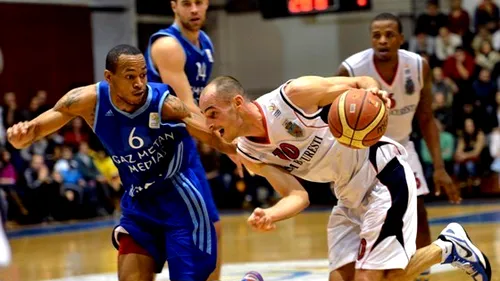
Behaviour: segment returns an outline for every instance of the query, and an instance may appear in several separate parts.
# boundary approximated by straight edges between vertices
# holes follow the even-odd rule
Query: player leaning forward
[[[335,182],[334,191],[340,203],[333,208],[328,227],[328,237],[330,269],[330,280],[380,280],[387,278],[394,280],[412,280],[422,271],[437,263],[452,263],[481,280],[490,280],[491,270],[486,258],[471,242],[459,224],[449,224],[434,243],[417,251],[415,243],[417,224],[415,176],[406,161],[407,153],[403,146],[385,137],[371,147],[364,149],[352,149],[337,142],[330,132],[327,121],[330,104],[341,94],[352,88],[374,88],[371,92],[383,97],[387,101],[385,92],[376,90],[380,84],[370,77],[337,77],[327,78],[308,76],[289,81],[278,88],[252,102],[246,96],[241,84],[234,78],[225,76],[214,79],[204,90],[200,99],[200,107],[211,129],[220,133],[227,142],[238,138],[238,151],[244,165],[253,172],[267,178],[270,183],[283,197],[275,206],[265,209],[256,209],[248,221],[255,229],[270,230],[275,227],[274,223],[294,216],[307,207],[309,203],[308,194],[295,177],[315,182]]]

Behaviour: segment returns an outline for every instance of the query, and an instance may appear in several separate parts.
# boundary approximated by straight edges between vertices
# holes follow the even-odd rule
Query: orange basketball
[[[388,110],[382,100],[375,95],[362,89],[350,89],[337,98],[332,104],[328,116],[329,127],[334,137],[342,144],[352,148],[359,149],[368,147],[376,143],[386,132],[388,121]]]

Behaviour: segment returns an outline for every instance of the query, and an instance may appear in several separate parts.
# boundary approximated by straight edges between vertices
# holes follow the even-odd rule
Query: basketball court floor
[[[327,208],[307,211],[293,219],[279,223],[275,232],[265,233],[254,233],[246,224],[247,213],[229,214],[222,216],[224,232],[223,247],[223,281],[239,281],[246,271],[256,270],[262,273],[266,281],[306,280],[315,281],[328,281],[328,271],[326,233],[326,228],[329,212]],[[7,277],[6,281],[39,281],[43,280],[72,281],[104,281],[117,280],[116,269],[116,251],[110,243],[111,229],[115,222],[111,219],[95,221],[72,223],[18,229],[9,232],[14,258],[14,273]],[[433,236],[436,237],[447,223],[455,221],[463,224],[474,242],[489,256],[493,271],[493,281],[500,281],[500,200],[472,201],[456,206],[445,204],[434,204],[428,208]],[[460,271],[447,266],[438,266],[433,269],[434,273],[431,280],[448,281],[473,280]],[[156,279],[162,281],[168,280],[168,268]]]

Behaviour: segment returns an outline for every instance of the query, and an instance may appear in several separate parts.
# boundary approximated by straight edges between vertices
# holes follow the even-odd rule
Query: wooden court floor
[[[256,233],[247,227],[246,222],[247,214],[222,216],[223,228],[223,260],[226,264],[247,263],[238,267],[230,266],[223,269],[224,281],[236,281],[234,268],[242,272],[256,269],[251,262],[258,262],[269,272],[267,280],[327,280],[327,263],[318,262],[327,259],[326,231],[325,230],[329,212],[325,210],[304,213],[293,219],[280,223],[273,233]],[[116,280],[116,257],[117,253],[110,243],[110,227],[103,227],[92,230],[83,230],[53,234],[21,237],[11,239],[14,261],[14,265],[9,275],[0,280],[13,281],[68,280],[74,281],[93,280]],[[494,274],[493,281],[500,281],[500,207],[500,202],[454,206],[449,205],[428,207],[428,212],[432,221],[431,227],[434,238],[449,221],[457,221],[462,223],[477,246],[489,256]],[[431,280],[448,281],[473,280],[460,271],[445,271],[433,274]],[[315,261],[302,268],[294,269],[292,261]],[[283,270],[291,271],[289,277],[284,276]],[[307,271],[312,273],[308,278]]]

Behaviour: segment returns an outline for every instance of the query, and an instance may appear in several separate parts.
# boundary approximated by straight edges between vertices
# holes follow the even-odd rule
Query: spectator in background
[[[498,62],[500,62],[500,55],[499,53],[492,49],[491,43],[487,41],[483,41],[480,47],[479,51],[476,55],[476,64],[482,68],[489,70],[491,72],[494,70]]]
[[[436,124],[439,132],[441,153],[445,166],[446,171],[451,175],[453,172],[453,158],[455,151],[455,140],[454,136],[450,133],[445,131],[442,123],[437,119],[435,119]],[[427,182],[433,182],[432,178],[433,172],[433,163],[432,158],[425,141],[422,138],[421,143],[421,154],[422,160],[424,164],[424,169],[427,180]]]
[[[48,95],[46,91],[44,90],[38,90],[35,96],[38,100],[39,104],[39,108],[37,116],[46,111],[49,109],[50,109],[50,107],[47,103],[47,97]]]
[[[17,105],[16,96],[14,92],[9,92],[4,94],[4,101],[3,114],[4,128],[8,128],[18,122],[22,121],[24,119],[23,118],[22,114]]]
[[[11,156],[10,152],[4,149],[0,149],[0,186],[5,186],[12,187],[16,185],[17,179],[17,174],[15,169],[11,162]]]
[[[490,33],[494,33],[498,28],[499,14],[499,9],[496,5],[493,0],[483,0],[478,6],[475,11],[474,20],[476,31],[478,31],[480,26],[484,26],[488,29]]]
[[[449,32],[448,28],[444,26],[439,29],[439,36],[435,40],[435,44],[436,48],[435,50],[435,54],[438,60],[444,61],[448,58],[453,55],[458,47],[462,45],[462,39],[459,35],[455,34]]]
[[[40,105],[39,100],[36,96],[31,98],[30,103],[28,109],[23,110],[23,119],[26,120],[31,120],[37,117],[40,113]]]
[[[497,29],[497,31],[493,33],[492,38],[492,45],[495,50],[499,52],[500,52],[500,29]]]
[[[58,186],[53,184],[49,169],[45,164],[43,155],[34,154],[31,160],[30,167],[27,168],[24,173],[24,185],[27,189],[25,198],[26,204],[30,214],[30,221],[36,223],[40,222],[45,219],[47,219],[52,215],[52,210],[56,207],[59,197],[59,190]]]
[[[435,42],[434,38],[422,32],[420,32],[411,38],[409,44],[409,51],[413,52],[418,53],[424,52],[430,56],[434,55],[435,49]]]
[[[426,12],[418,17],[416,27],[415,34],[424,33],[435,38],[438,34],[438,30],[442,27],[447,25],[447,16],[440,11],[436,0],[429,0],[427,3],[427,8]]]
[[[495,95],[497,90],[496,84],[491,78],[491,73],[488,69],[484,68],[480,72],[477,80],[473,81],[473,87],[475,96],[474,97],[475,103],[479,110],[482,112],[486,111],[486,107],[493,104]]]
[[[41,155],[45,155],[46,150],[48,146],[48,142],[47,139],[43,138],[33,143],[32,145],[25,148],[20,151],[20,154],[24,161],[29,162],[31,161],[32,155],[37,154]]]
[[[448,27],[450,32],[458,35],[462,37],[462,38],[466,36],[470,33],[470,18],[468,12],[462,8],[462,0],[451,0],[450,5],[450,12],[448,16]]]
[[[475,54],[479,53],[480,51],[481,46],[482,42],[486,41],[491,43],[492,41],[492,36],[490,32],[484,26],[481,26],[480,28],[479,26],[479,30],[476,35],[475,35],[471,44],[471,46]]]
[[[220,156],[216,150],[209,146],[203,143],[198,143],[198,151],[200,152],[200,156],[201,162],[205,169],[206,176],[209,183],[214,200],[217,206],[221,206],[223,202],[224,198],[224,194],[226,190],[225,185],[220,172]]]
[[[457,85],[461,93],[464,91],[468,92],[469,81],[473,75],[475,67],[475,63],[474,58],[463,49],[460,45],[456,50],[455,54],[446,60],[443,65],[443,72],[444,76],[449,78],[453,80]]]
[[[470,187],[477,187],[480,185],[480,181],[478,168],[478,164],[480,161],[480,156],[485,146],[485,137],[483,132],[477,128],[472,118],[466,118],[464,124],[464,128],[462,133],[458,140],[457,149],[455,155],[455,174],[459,179],[461,187],[469,186]]]
[[[435,92],[434,95],[434,99],[432,107],[433,107],[434,116],[440,123],[446,131],[452,131],[453,122],[452,119],[452,113],[451,104],[447,104],[445,95],[441,92]]]
[[[445,97],[445,102],[446,106],[451,106],[453,101],[453,96],[459,91],[458,87],[454,81],[447,77],[444,77],[442,68],[436,66],[433,70],[433,75],[432,92],[435,93],[441,92]]]
[[[66,145],[69,145],[74,148],[77,148],[81,142],[87,142],[88,144],[89,139],[89,135],[83,127],[83,122],[81,118],[77,117],[78,118],[74,118],[71,124],[70,129],[65,132],[63,136],[64,137],[64,141]]]

